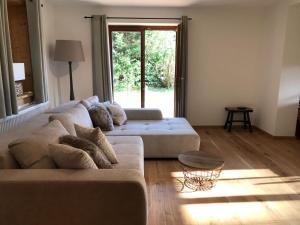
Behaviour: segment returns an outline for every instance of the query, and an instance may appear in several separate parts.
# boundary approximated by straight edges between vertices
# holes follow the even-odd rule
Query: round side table
[[[184,183],[185,186],[196,191],[203,191],[208,190],[214,187],[221,173],[222,169],[224,165],[224,161],[221,157],[213,155],[209,153],[201,151],[191,151],[189,152],[183,153],[178,156],[179,162],[183,165]]]

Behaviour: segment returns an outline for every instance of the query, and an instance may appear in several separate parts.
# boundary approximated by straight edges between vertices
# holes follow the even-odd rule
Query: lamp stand
[[[72,70],[72,62],[70,61],[67,63],[69,64],[69,68],[70,82],[70,99],[71,101],[75,100],[73,87],[73,83]]]

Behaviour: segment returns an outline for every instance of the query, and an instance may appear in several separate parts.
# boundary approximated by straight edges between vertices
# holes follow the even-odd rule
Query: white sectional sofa
[[[34,224],[53,225],[64,225],[68,224],[77,225],[85,225],[89,224],[98,225],[147,225],[147,191],[144,176],[144,157],[157,157],[161,158],[176,157],[180,152],[195,150],[199,150],[200,138],[186,120],[182,118],[163,119],[160,111],[155,109],[143,110],[130,109],[126,110],[128,121],[125,125],[118,127],[113,131],[107,132],[107,136],[115,151],[119,162],[113,169],[85,170],[39,169],[21,169],[8,151],[8,145],[13,139],[25,137],[46,124],[51,113],[69,112],[78,102],[72,102],[56,108],[47,113],[36,115],[9,132],[1,133],[0,140],[0,224],[15,225],[30,225]],[[89,117],[86,109],[82,107],[83,111],[74,116],[76,122],[84,126]],[[81,118],[83,114],[88,116],[86,118]]]

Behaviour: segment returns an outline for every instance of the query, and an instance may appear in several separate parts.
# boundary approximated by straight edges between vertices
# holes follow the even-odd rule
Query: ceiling
[[[278,1],[287,1],[285,0],[50,0],[56,3],[72,3],[70,2],[97,4],[107,6],[130,6],[141,7],[145,6],[150,7],[180,7],[203,6],[226,5],[261,5],[263,6],[271,4]]]

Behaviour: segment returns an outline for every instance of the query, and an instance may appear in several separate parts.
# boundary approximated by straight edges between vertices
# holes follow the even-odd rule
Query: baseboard
[[[263,133],[264,133],[264,134],[276,139],[297,139],[297,137],[295,136],[275,136],[265,131],[260,128],[256,127],[256,129]]]
[[[299,139],[295,136],[275,136],[267,132],[256,126],[252,126],[252,127],[254,131],[256,130],[262,133],[263,133],[263,134],[275,139]],[[218,125],[214,125],[210,126],[207,125],[203,126],[193,126],[194,129],[218,129],[222,128],[222,130],[224,126]],[[238,125],[233,125],[233,130],[234,128],[235,127],[243,127]]]

